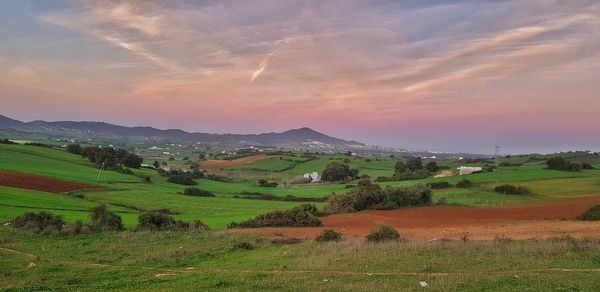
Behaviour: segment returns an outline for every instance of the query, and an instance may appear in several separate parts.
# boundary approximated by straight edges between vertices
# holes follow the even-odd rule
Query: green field
[[[271,201],[259,201],[233,198],[243,192],[255,192],[284,196],[291,195],[302,198],[319,198],[335,193],[345,193],[348,189],[346,184],[313,183],[274,188],[260,187],[255,179],[237,179],[232,182],[222,182],[198,178],[198,188],[213,192],[217,197],[213,198],[183,196],[179,193],[186,187],[168,182],[155,171],[150,169],[134,170],[138,174],[151,176],[151,183],[147,183],[138,177],[105,170],[98,176],[99,170],[84,158],[61,151],[38,147],[15,145],[0,145],[0,169],[53,177],[61,179],[102,185],[103,189],[76,192],[78,196],[59,195],[6,188],[0,188],[3,201],[0,205],[0,220],[6,220],[29,210],[46,210],[62,214],[67,221],[87,220],[86,210],[98,204],[108,204],[110,208],[121,214],[127,227],[135,227],[140,210],[168,209],[177,213],[176,218],[184,220],[200,219],[212,227],[221,228],[233,221],[241,221],[272,210],[289,208],[302,203]],[[587,195],[600,193],[600,170],[588,170],[580,172],[557,171],[545,169],[538,159],[528,162],[533,156],[514,156],[500,161],[525,163],[519,167],[501,167],[497,171],[470,175],[468,179],[474,182],[474,186],[468,189],[453,188],[434,191],[434,200],[446,198],[449,203],[476,206],[496,206],[534,200]],[[350,157],[343,155],[317,155],[308,158],[300,154],[286,154],[234,167],[229,170],[272,181],[277,181],[274,177],[292,177],[315,171],[321,172],[329,163],[350,159],[350,166],[374,178],[380,175],[390,175],[397,158],[383,157]],[[503,195],[493,192],[493,187],[503,183],[511,183],[530,187],[536,196]],[[464,177],[455,176],[446,178],[431,178],[407,181],[381,183],[382,186],[397,186],[440,181],[447,181],[454,184]],[[452,169],[462,164],[458,161],[438,161],[443,166]],[[595,156],[586,157],[587,161],[595,161]],[[581,159],[583,154],[570,154]],[[316,203],[321,207],[325,203]]]
[[[337,243],[318,243],[309,241],[294,245],[276,245],[263,238],[241,233],[207,232],[201,233],[171,232],[129,232],[57,236],[41,235],[0,226],[0,260],[0,288],[30,291],[53,290],[157,290],[162,291],[189,290],[264,291],[309,291],[345,291],[349,290],[376,291],[422,290],[420,281],[427,282],[429,290],[497,291],[598,291],[600,287],[600,241],[560,240],[433,242],[408,242],[373,244],[360,240],[349,240]],[[248,242],[256,247],[252,251],[232,248],[238,242]],[[25,268],[33,262],[35,268]]]
[[[158,209],[170,209],[177,219],[188,221],[200,219],[214,230],[205,232],[115,232],[71,235],[44,235],[0,226],[0,289],[29,291],[48,290],[188,290],[191,286],[198,290],[264,290],[331,291],[350,290],[373,291],[422,290],[419,283],[424,280],[432,290],[496,291],[537,290],[594,291],[600,290],[600,242],[592,240],[557,239],[517,241],[506,240],[454,242],[441,241],[370,244],[361,239],[350,239],[337,243],[318,243],[310,240],[294,245],[273,245],[268,238],[237,232],[222,230],[228,223],[248,219],[272,210],[292,208],[301,202],[262,201],[234,198],[244,191],[310,198],[319,198],[334,193],[345,193],[356,182],[295,184],[274,188],[259,186],[257,179],[279,182],[313,171],[321,172],[329,163],[349,159],[344,155],[321,155],[308,159],[301,154],[274,155],[271,159],[245,164],[225,170],[232,183],[197,178],[198,188],[213,192],[217,197],[189,197],[181,194],[185,186],[169,183],[153,169],[137,169],[134,176],[110,171],[101,172],[85,159],[62,151],[22,145],[0,145],[0,171],[15,171],[101,185],[101,189],[55,194],[0,186],[0,223],[29,211],[46,211],[63,216],[67,222],[89,222],[89,209],[102,203],[122,217],[125,227],[132,231],[141,212]],[[384,186],[404,186],[421,183],[447,181],[453,184],[467,177],[474,185],[468,189],[451,188],[434,191],[434,201],[445,197],[449,203],[470,206],[499,206],[537,200],[544,200],[600,194],[600,169],[577,172],[547,170],[540,161],[540,155],[501,158],[498,162],[524,163],[522,166],[501,167],[494,171],[459,177],[436,178],[380,183]],[[398,157],[350,157],[350,166],[373,178],[391,175]],[[497,194],[492,188],[505,183],[527,186],[536,194],[527,196]],[[455,160],[440,160],[439,165],[452,170],[462,163]],[[244,250],[233,248],[239,242],[250,242],[256,249]],[[593,162],[597,161],[595,155],[569,154]],[[143,182],[141,175],[151,176],[151,183]],[[171,165],[183,164],[179,158]],[[316,203],[321,209],[326,203]],[[26,268],[33,262],[36,268]]]

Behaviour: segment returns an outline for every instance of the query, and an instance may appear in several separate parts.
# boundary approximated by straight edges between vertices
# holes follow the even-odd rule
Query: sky
[[[256,133],[278,131],[307,126],[333,136],[379,145],[453,152],[493,153],[495,145],[500,145],[503,153],[553,152],[563,150],[600,150],[600,1],[516,0],[518,1],[335,1],[283,1],[279,0],[225,1],[54,1],[2,0],[0,4],[0,114],[21,120],[73,120],[102,121],[132,126],[140,125],[216,133]]]

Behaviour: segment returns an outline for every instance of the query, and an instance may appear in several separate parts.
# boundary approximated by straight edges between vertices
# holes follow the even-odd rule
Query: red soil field
[[[333,215],[322,218],[323,228],[267,228],[249,229],[248,231],[262,234],[306,238],[315,238],[323,229],[331,228],[342,233],[347,238],[364,236],[380,224],[388,224],[395,228],[404,236],[409,239],[422,240],[460,239],[464,235],[471,239],[490,240],[500,236],[516,239],[544,238],[566,236],[582,238],[600,238],[600,222],[583,222],[571,220],[595,204],[600,204],[600,196],[593,196],[568,199],[542,201],[507,207],[482,208],[450,206],[437,206],[380,211],[372,211],[356,213]]]
[[[49,177],[26,174],[22,173],[2,171],[0,174],[0,186],[4,186],[9,187],[25,189],[40,191],[52,193],[61,193],[75,190],[86,189],[95,189],[100,188],[100,186],[61,180]]]

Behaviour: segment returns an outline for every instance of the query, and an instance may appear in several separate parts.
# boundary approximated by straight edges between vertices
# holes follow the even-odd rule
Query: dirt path
[[[60,193],[77,190],[86,189],[98,189],[100,186],[61,180],[49,177],[9,171],[2,171],[0,174],[0,186],[4,186],[9,187],[25,189],[40,191],[52,193]]]
[[[600,204],[600,196],[546,201],[542,201],[507,207],[484,208],[449,206],[437,206],[379,211],[373,211],[334,215],[321,218],[324,226],[320,228],[267,228],[249,229],[243,231],[269,235],[279,235],[303,238],[315,238],[323,229],[332,228],[342,233],[347,237],[362,237],[381,224],[388,224],[399,230],[402,235],[413,240],[459,239],[465,235],[471,239],[491,240],[500,237],[516,239],[547,238],[552,237],[569,236],[579,238],[600,238],[600,222],[584,222],[571,220],[595,204]]]
[[[256,161],[268,159],[274,157],[264,154],[255,155],[233,160],[206,160],[200,162],[200,167],[210,172],[215,172],[222,171],[224,168],[237,166],[239,165],[251,163]]]

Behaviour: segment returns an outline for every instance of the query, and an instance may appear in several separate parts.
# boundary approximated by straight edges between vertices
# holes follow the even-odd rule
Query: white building
[[[318,172],[311,172],[313,173],[308,173],[304,174],[304,178],[312,180],[310,181],[312,182],[318,182],[322,179],[321,178]]]
[[[481,171],[484,169],[481,167],[469,167],[461,166],[457,168],[459,171],[459,175],[466,175],[471,174],[475,172]]]

